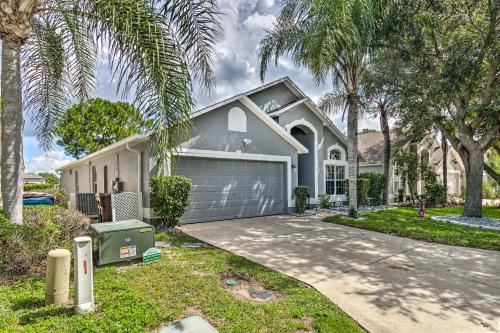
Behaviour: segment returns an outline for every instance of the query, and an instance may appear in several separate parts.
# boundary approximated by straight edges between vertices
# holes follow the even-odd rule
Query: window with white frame
[[[325,176],[325,181],[326,189],[325,187],[326,194],[331,195],[344,195],[345,193],[344,187],[345,171],[345,165],[326,165]]]
[[[332,160],[341,160],[342,158],[342,153],[337,149],[333,149],[329,151],[329,159]]]
[[[228,130],[230,131],[243,132],[247,132],[247,121],[245,112],[241,109],[237,107],[234,107],[229,110],[228,115]]]

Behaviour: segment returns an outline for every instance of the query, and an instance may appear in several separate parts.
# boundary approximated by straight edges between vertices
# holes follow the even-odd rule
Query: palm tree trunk
[[[23,124],[21,79],[20,68],[20,41],[4,39],[2,49],[1,91],[2,93],[1,116],[1,188],[4,212],[6,216],[12,223],[21,224],[22,220],[23,172],[24,174],[23,155]]]
[[[357,146],[358,148],[358,116],[359,96],[353,92],[348,95],[347,139],[348,161],[349,191],[349,217],[354,218],[358,218],[357,191],[358,159]]]
[[[384,178],[383,204],[388,204],[389,187],[390,167],[391,141],[390,143],[390,130],[388,120],[388,116],[386,108],[382,108],[380,115],[380,125],[384,140],[383,162]]]
[[[448,166],[447,164],[448,146],[447,140],[444,135],[441,135],[442,139],[441,146],[443,152],[442,165],[443,179],[442,177],[443,183],[443,185],[445,189],[445,199],[447,198],[448,184],[447,172],[448,172],[447,168]]]

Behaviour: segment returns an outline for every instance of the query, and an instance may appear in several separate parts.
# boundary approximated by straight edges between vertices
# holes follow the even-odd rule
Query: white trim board
[[[327,160],[330,160],[330,151],[332,150],[336,150],[340,151],[341,155],[341,157],[340,161],[346,161],[347,164],[347,157],[346,150],[341,146],[336,143],[327,148]]]
[[[261,109],[248,97],[244,96],[239,101],[252,112],[262,121],[267,125],[286,141],[296,149],[299,154],[303,154],[309,152],[307,148],[305,147],[278,124]]]
[[[266,89],[270,87],[286,81],[287,80],[291,80],[287,77],[284,77],[266,84],[245,92],[241,93],[229,98],[219,102],[206,107],[202,109],[191,114],[190,117],[191,119],[199,116],[220,107],[238,100],[243,97],[246,97],[253,94]]]
[[[303,118],[293,121],[285,126],[286,131],[291,135],[291,129],[296,126],[301,125],[305,126],[313,132],[314,136],[314,168],[315,176],[314,180],[315,184],[315,195],[314,199],[318,202],[319,194],[319,169],[318,164],[320,147],[318,145],[318,132],[314,126],[309,122]]]
[[[177,156],[194,157],[204,158],[221,159],[249,160],[254,161],[286,162],[287,173],[286,177],[287,181],[287,195],[288,207],[294,207],[294,201],[292,197],[292,181],[291,156],[271,155],[244,153],[222,151],[202,150],[196,149],[182,148],[172,154]]]
[[[268,116],[271,117],[277,116],[305,102],[305,100],[307,99],[303,98],[290,104],[276,111],[274,111],[270,113],[268,113]]]
[[[145,140],[149,136],[144,134],[136,134],[128,137],[99,150],[84,157],[69,163],[55,170],[58,171],[62,171],[75,166],[80,165],[85,162],[91,159],[102,155],[106,153],[110,153],[123,148],[123,146],[128,144],[135,143],[139,143]]]

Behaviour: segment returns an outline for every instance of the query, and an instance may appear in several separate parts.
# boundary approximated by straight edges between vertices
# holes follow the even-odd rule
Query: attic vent
[[[247,132],[247,124],[246,115],[244,111],[240,108],[236,107],[234,107],[229,110],[228,115],[228,130],[231,131],[243,132]]]

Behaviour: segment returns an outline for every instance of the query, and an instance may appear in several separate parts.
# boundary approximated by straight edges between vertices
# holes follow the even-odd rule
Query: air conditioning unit
[[[113,182],[112,185],[112,189],[113,193],[118,193],[123,192],[124,184],[124,182],[119,180],[117,177]]]

